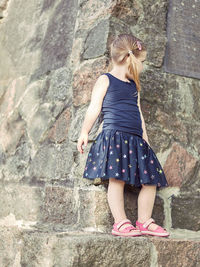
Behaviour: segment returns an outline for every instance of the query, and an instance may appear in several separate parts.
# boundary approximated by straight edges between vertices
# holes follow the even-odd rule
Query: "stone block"
[[[105,68],[106,68],[106,58],[101,58],[103,59],[98,59],[94,60],[92,64],[86,64],[76,71],[75,70],[73,81],[73,105],[77,107],[84,104],[88,104],[90,101],[93,88],[98,77],[103,73]]]
[[[74,225],[77,223],[78,217],[78,209],[79,207],[77,203],[78,201],[78,193],[74,188],[70,188],[59,186],[46,186],[43,193],[44,193],[44,198],[42,203],[40,212],[38,215],[38,220],[42,223],[60,224],[64,224],[65,226]]]
[[[2,225],[5,219],[6,222],[6,217],[8,217],[12,214],[15,218],[16,221],[28,221],[36,223],[38,220],[38,218],[43,199],[42,195],[43,189],[39,187],[32,187],[25,185],[13,184],[15,185],[7,185],[5,186],[1,184],[0,187],[0,196],[1,194],[0,203],[0,217],[1,223]]]
[[[157,265],[155,266],[162,266],[169,267],[173,266],[180,267],[199,267],[200,265],[200,241],[183,240],[179,239],[172,239],[158,238],[154,237],[156,238],[151,238],[150,240],[154,245],[156,249],[156,252],[155,252],[157,260]]]
[[[21,266],[21,251],[24,245],[22,239],[22,232],[17,228],[19,227],[10,227],[0,226],[0,266],[2,267],[9,266],[7,267],[16,266]]]
[[[66,102],[64,103],[70,105],[72,102],[72,90],[71,86],[72,78],[72,71],[68,66],[66,67],[59,68],[54,71],[51,72],[51,75],[48,75],[46,85],[48,90],[47,91],[45,96],[45,100],[49,102],[64,101]]]
[[[23,246],[21,250],[21,262],[22,266],[64,266],[69,267],[74,266],[91,267],[100,266],[104,267],[111,266],[117,266],[124,267],[128,266],[137,267],[139,266],[144,267],[150,267],[150,245],[147,239],[139,238],[127,238],[114,237],[104,234],[91,234],[77,233],[73,234],[67,233],[56,234],[55,232],[49,234],[33,232],[24,232],[23,239]]]
[[[29,120],[27,124],[28,124],[28,134],[30,138],[35,145],[41,144],[45,139],[46,137],[46,133],[51,126],[54,121],[54,119],[52,116],[51,111],[51,107],[50,105],[42,104],[44,105],[40,105],[37,110],[34,114]]]
[[[182,184],[185,180],[189,180],[192,172],[194,168],[197,161],[197,159],[195,158],[182,147],[177,143],[173,143],[172,147],[171,148],[171,154],[170,152],[163,168],[170,186],[176,186],[181,187]]]
[[[105,232],[110,232],[113,222],[113,218],[108,204],[106,191],[97,190],[93,189],[87,190],[80,189],[79,191],[80,203],[80,218],[79,223],[82,228],[89,228],[98,229]]]
[[[0,144],[3,149],[4,152],[8,154],[6,155],[13,155],[20,141],[20,137],[21,139],[25,132],[25,123],[24,121],[17,110],[14,110],[9,117],[6,113],[4,114],[5,118],[6,119],[1,120],[0,129],[1,134],[0,137]]]
[[[168,114],[164,112],[158,107],[156,109],[155,115],[156,119],[159,123],[159,124],[164,130],[164,132],[168,134],[168,135],[173,134],[174,138],[176,138],[176,140],[178,140],[183,143],[187,143],[188,142],[187,133],[187,129],[183,121],[182,121],[177,117],[173,117],[173,121],[171,118],[171,115]]]
[[[59,232],[52,231],[46,232],[15,227],[0,227],[0,241],[1,245],[0,254],[0,265],[9,267],[14,266],[35,266],[40,267],[63,266],[70,267],[74,266],[89,267],[101,266],[124,267],[130,266],[135,267],[165,266],[168,267],[174,266],[181,267],[199,267],[200,257],[200,241],[176,239],[157,237],[117,237],[110,234],[92,233],[83,232],[79,231],[75,232],[71,232],[67,231]]]
[[[68,142],[64,142],[58,145],[54,144],[43,144],[39,149],[32,160],[30,164],[29,174],[27,174],[31,177],[35,177],[37,181],[55,181],[62,182],[63,180],[71,184],[73,184],[73,180],[69,176],[70,171],[71,173],[71,168],[74,161],[72,144],[71,147]]]
[[[56,121],[52,127],[49,131],[48,138],[52,141],[58,143],[60,143],[67,139],[68,135],[68,132],[71,119],[71,113],[70,108],[66,108],[59,117]]]
[[[109,20],[102,20],[94,26],[88,33],[84,46],[84,51],[82,56],[84,60],[98,57],[103,56],[106,50],[107,45],[107,41],[109,30]]]
[[[183,193],[176,197],[174,195],[172,198],[171,209],[172,223],[172,227],[174,228],[189,229],[187,230],[199,231],[200,229],[200,219],[199,221],[200,215],[200,208],[199,210],[200,204],[200,192],[199,192],[194,193],[193,191],[193,194],[185,193]]]
[[[74,188],[59,186],[52,186],[48,185],[44,187],[33,187],[26,185],[8,185],[5,187],[1,185],[0,190],[1,195],[0,204],[1,207],[0,212],[0,225],[13,224],[18,224],[22,225],[31,224],[35,224],[39,225],[44,224],[54,225],[56,228],[56,225],[62,225],[69,228],[73,226],[77,223],[78,217],[78,207],[79,209],[78,200],[78,193]]]

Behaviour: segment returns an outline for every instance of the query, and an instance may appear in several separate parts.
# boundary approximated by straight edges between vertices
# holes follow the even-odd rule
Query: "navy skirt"
[[[158,189],[161,187],[167,187],[168,183],[161,165],[154,151],[141,136],[119,130],[111,129],[103,129],[98,135],[91,145],[87,158],[83,174],[83,178],[92,179],[98,178],[105,179],[114,178],[125,181],[126,184],[134,185],[136,187],[140,187],[144,184],[152,185],[156,185]]]

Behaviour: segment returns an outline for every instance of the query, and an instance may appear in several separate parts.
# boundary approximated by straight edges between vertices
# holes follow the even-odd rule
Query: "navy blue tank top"
[[[126,82],[119,79],[109,73],[104,73],[101,75],[107,75],[109,79],[109,85],[106,93],[103,100],[101,112],[103,121],[103,125],[102,129],[115,129],[120,130],[138,135],[142,137],[143,133],[141,115],[140,117],[140,112],[139,108],[137,104],[138,98],[138,92],[134,80],[130,80],[130,82]]]

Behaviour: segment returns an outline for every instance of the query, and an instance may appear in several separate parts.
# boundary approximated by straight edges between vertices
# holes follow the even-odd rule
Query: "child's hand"
[[[77,147],[77,148],[80,153],[84,153],[84,151],[82,147],[83,143],[85,148],[86,147],[88,142],[88,133],[82,133],[79,138],[78,140]]]

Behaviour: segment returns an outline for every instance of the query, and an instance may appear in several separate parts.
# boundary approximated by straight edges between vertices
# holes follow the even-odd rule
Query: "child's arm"
[[[144,118],[141,110],[140,101],[140,92],[138,92],[138,104],[141,116],[142,123],[143,135],[143,139],[145,139],[145,141],[149,144],[148,138],[147,134],[146,129]]]
[[[102,107],[102,103],[105,95],[106,94],[109,83],[109,78],[105,75],[100,75],[95,84],[93,88],[91,96],[91,100],[85,115],[85,119],[84,119],[80,135],[77,146],[78,150],[82,153],[83,151],[82,146],[83,142],[86,147],[88,140],[88,135],[93,126],[93,125],[97,118],[100,112]]]

